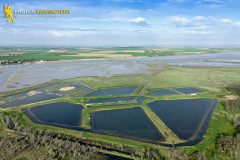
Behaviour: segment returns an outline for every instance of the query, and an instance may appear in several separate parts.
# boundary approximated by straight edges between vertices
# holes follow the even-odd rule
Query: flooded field
[[[133,100],[137,97],[133,96],[130,96],[128,97],[121,97],[107,98],[103,98],[93,99],[87,102],[90,104],[93,103],[104,103],[119,102],[132,101]]]
[[[50,81],[54,79],[65,79],[77,77],[95,76],[102,77],[108,77],[117,75],[138,74],[145,74],[152,73],[157,70],[161,70],[163,68],[159,66],[153,70],[149,65],[154,64],[161,64],[165,63],[177,66],[198,67],[240,67],[240,63],[234,63],[233,60],[240,60],[240,53],[209,53],[209,54],[178,56],[151,57],[144,57],[130,58],[111,60],[90,60],[68,61],[50,62],[36,63],[26,64],[10,65],[0,66],[0,92],[6,91],[33,85],[39,84]]]
[[[43,87],[42,87],[39,89],[38,90],[42,92],[48,92],[55,91],[60,87],[65,85],[67,83],[63,82],[54,82],[56,83],[52,83]]]
[[[58,98],[60,97],[59,95],[48,93],[40,92],[34,95],[27,95],[26,91],[25,93],[22,93],[5,98],[7,99],[3,99],[1,100],[5,102],[1,104],[0,103],[0,108],[8,108],[15,107],[28,104],[44,101]]]
[[[217,103],[217,101],[210,99],[184,99],[180,100],[161,100],[152,102],[148,104],[148,105],[170,129],[182,139],[193,140],[197,138],[202,138],[203,135],[206,131],[210,117]]]
[[[179,88],[167,89],[163,89],[155,90],[151,91],[152,95],[157,96],[167,96],[181,94],[196,94],[204,92],[201,90],[200,89],[187,87],[188,88]]]
[[[91,93],[95,91],[94,90],[90,88],[85,88],[81,90],[72,94],[70,94],[70,96],[75,97],[82,97]]]
[[[175,90],[175,91],[185,94],[195,94],[203,92],[202,90],[195,88],[178,88],[173,90]]]
[[[71,84],[70,87],[75,87],[75,89],[81,89],[86,87],[84,84],[80,83],[73,83],[75,84]]]
[[[113,135],[123,137],[130,138],[147,140],[152,141],[158,141],[163,140],[163,136],[159,133],[157,129],[149,119],[141,108],[133,108],[129,109],[113,110],[95,112],[91,115],[92,131],[98,133]]]
[[[61,103],[56,103],[44,105],[28,109],[25,109],[25,113],[35,122],[53,125],[69,128],[67,127],[79,127],[81,123],[81,113],[83,108],[81,105],[63,102],[59,102]]]
[[[87,89],[91,89],[90,88],[81,83],[75,83],[73,84],[68,84],[55,89],[53,92],[53,93],[61,95],[66,95],[74,93],[79,91],[80,90],[81,92]]]
[[[104,89],[100,89],[86,96],[106,96],[121,95],[131,94],[138,88],[135,86],[131,86],[133,87],[128,87],[114,88]]]
[[[43,87],[38,88],[34,90],[21,92],[14,95],[9,96],[5,98],[3,98],[0,100],[4,103],[0,103],[0,108],[9,108],[24,105],[38,102],[55,99],[61,97],[71,94],[69,95],[73,97],[75,96],[77,97],[79,96],[83,96],[92,92],[93,92],[93,89],[89,88],[86,86],[80,83],[69,84],[65,82],[56,82],[48,85],[44,85]],[[78,89],[84,89],[82,90],[78,92]]]

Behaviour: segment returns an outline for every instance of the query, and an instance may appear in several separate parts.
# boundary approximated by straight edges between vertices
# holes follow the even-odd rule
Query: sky
[[[240,47],[240,0],[7,0],[0,0],[0,6],[10,3],[12,10],[29,9],[70,9],[71,14],[67,15],[61,15],[57,18],[15,18],[15,23],[7,23],[2,11],[0,13],[0,46],[53,46],[66,47],[70,46],[83,47],[108,47],[121,46],[166,47]]]

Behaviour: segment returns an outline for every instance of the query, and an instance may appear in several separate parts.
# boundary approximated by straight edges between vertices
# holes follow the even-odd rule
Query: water
[[[87,102],[91,104],[92,103],[104,103],[119,102],[132,101],[133,100],[137,97],[134,96],[131,96],[127,97],[120,97],[108,98],[104,98],[92,99],[89,101]]]
[[[44,86],[40,88],[38,88],[34,90],[28,91],[24,91],[7,97],[2,99],[5,103],[1,104],[0,105],[1,108],[9,108],[24,105],[38,102],[55,99],[60,97],[64,95],[64,93],[60,92],[58,89],[58,87],[60,87],[68,83],[64,82],[54,82],[56,83],[47,84]],[[28,94],[31,92],[36,92],[32,95]]]
[[[2,104],[0,104],[0,108],[8,108],[15,107],[28,104],[44,101],[58,98],[61,96],[53,94],[48,93],[44,93],[44,92],[31,96],[28,96],[26,92],[22,93],[18,94],[20,95],[15,95],[7,97],[8,98],[2,100],[6,102]]]
[[[34,121],[41,123],[53,125],[68,127],[79,127],[81,123],[81,113],[83,108],[81,105],[63,102],[59,102],[61,103],[56,103],[44,105],[28,109],[25,109],[25,113]]]
[[[138,140],[152,141],[156,142],[157,141],[163,140],[163,136],[159,133],[157,129],[149,119],[141,108],[130,108],[132,109],[128,109],[112,110],[95,112],[91,115],[92,131],[98,133],[113,135],[127,138],[140,139]]]
[[[153,57],[138,57],[122,59],[106,60],[90,60],[68,61],[51,62],[35,63],[21,64],[15,65],[10,65],[0,66],[0,92],[12,90],[18,88],[22,88],[26,86],[30,86],[43,83],[48,82],[54,79],[67,79],[77,77],[95,76],[100,77],[107,77],[119,75],[123,75],[150,74],[158,70],[162,69],[162,67],[152,68],[148,66],[151,64],[161,64],[166,63],[172,65],[178,66],[195,67],[240,67],[240,64],[234,62],[240,60],[240,53],[208,53],[210,54],[192,55],[175,56]]]
[[[173,95],[180,94],[172,90],[166,89],[159,89],[161,90],[156,90],[152,91],[152,94],[155,96],[164,96]]]
[[[81,90],[73,93],[74,94],[70,94],[70,96],[75,97],[82,97],[91,93],[95,91],[94,90],[90,88],[85,88]]]
[[[215,100],[209,99],[185,99],[181,100],[161,100],[152,102],[147,105],[159,116],[159,117],[172,131],[182,139],[194,140],[196,138],[202,138],[207,129],[208,123],[212,113],[215,107],[217,102]]]
[[[44,92],[56,91],[57,89],[58,88],[65,85],[67,83],[65,82],[54,82],[56,83],[52,83],[40,88],[39,90],[38,88],[39,91]]]
[[[141,96],[137,98],[137,103],[138,105],[142,105],[142,103],[146,100],[152,99],[147,97]]]
[[[100,89],[86,96],[106,96],[121,95],[132,94],[136,89],[138,87],[134,86],[131,86],[133,87],[126,87],[116,88],[104,89]]]
[[[81,89],[86,87],[84,84],[80,83],[75,83],[68,86],[73,87],[75,87],[75,89]]]
[[[178,89],[174,89],[174,90],[184,94],[195,94],[203,92],[202,90],[195,88],[176,88]]]

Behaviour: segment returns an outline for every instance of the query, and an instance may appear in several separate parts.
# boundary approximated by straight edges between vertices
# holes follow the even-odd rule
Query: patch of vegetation
[[[239,84],[233,84],[226,86],[225,89],[230,92],[235,94],[236,95],[232,95],[225,100],[224,104],[225,110],[233,114],[240,113],[240,86]]]
[[[229,85],[225,87],[226,90],[234,93],[238,95],[240,95],[240,84],[238,84],[234,83],[234,84]]]
[[[21,63],[41,61],[53,61],[66,60],[89,59],[97,59],[108,58],[103,56],[97,56],[91,55],[91,53],[98,54],[98,53],[111,54],[124,54],[131,55],[136,57],[141,56],[146,56],[150,57],[157,56],[163,56],[182,55],[201,54],[210,53],[233,52],[239,52],[240,49],[236,49],[230,48],[226,49],[216,48],[163,48],[151,49],[139,47],[117,47],[113,48],[94,48],[88,49],[82,48],[44,48],[46,49],[39,48],[0,48],[0,64]],[[90,56],[82,56],[78,53],[86,53]]]
[[[230,52],[236,52],[240,51],[240,49],[230,49],[212,48],[161,48],[157,49],[145,49],[144,52],[136,52],[138,51],[131,52],[131,50],[130,50],[127,52],[124,51],[124,52],[120,50],[121,51],[114,52],[114,54],[126,54],[131,55],[136,57],[141,56],[153,57],[158,56],[166,56],[181,55],[185,55],[200,54],[213,53]]]
[[[89,133],[79,134],[79,131],[72,131],[43,125],[33,124],[29,126],[27,120],[23,114],[18,111],[9,111],[1,113],[1,117],[4,121],[4,125],[8,128],[5,130],[6,134],[2,140],[0,137],[0,145],[4,145],[7,143],[17,143],[14,145],[8,146],[2,151],[0,147],[0,155],[2,154],[9,159],[9,157],[19,157],[17,158],[28,157],[26,158],[33,157],[28,153],[34,148],[39,148],[39,151],[42,150],[41,153],[35,153],[36,151],[32,154],[41,154],[37,159],[65,159],[94,159],[97,157],[101,157],[100,151],[107,150],[102,153],[109,153],[114,152],[115,156],[116,155],[122,156],[122,154],[126,154],[137,158],[153,160],[157,159],[164,160],[164,156],[161,154],[160,150],[147,146],[141,145],[141,148],[137,148],[128,146],[128,143],[123,143],[123,141],[119,141],[120,138],[113,137],[112,140],[109,135],[108,138],[113,143],[108,143],[101,141],[105,135],[100,135]],[[14,152],[7,152],[7,149],[12,149]],[[11,141],[11,136],[17,141]],[[21,146],[26,146],[26,148],[18,148]],[[131,143],[136,146],[138,142],[136,143]],[[98,138],[102,139],[99,142]],[[15,146],[15,149],[11,148]],[[9,153],[12,155],[7,155]]]
[[[103,77],[85,77],[76,79],[92,87],[97,88],[102,88],[108,86],[108,87],[117,86],[131,85],[132,86],[138,84],[143,84],[143,82],[147,82],[148,88],[152,89],[159,88],[172,88],[184,86],[193,87],[204,89],[220,93],[222,94],[222,89],[230,83],[235,83],[240,81],[240,70],[237,68],[216,68],[218,69],[212,68],[179,68],[169,67],[162,71],[158,72],[151,75],[141,75],[125,76]]]
[[[234,114],[239,113],[240,113],[240,98],[235,98],[237,99],[225,100],[224,104],[225,110],[231,113],[236,113]]]

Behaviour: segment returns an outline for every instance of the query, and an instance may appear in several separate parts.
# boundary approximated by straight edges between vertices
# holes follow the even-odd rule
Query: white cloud
[[[138,18],[130,19],[129,22],[138,23],[145,23],[147,21],[145,19],[141,17],[136,17]]]
[[[190,17],[176,16],[172,16],[174,17],[169,17],[169,20],[177,27],[198,28],[218,27],[240,27],[240,21],[238,21],[230,19],[222,19],[211,17],[198,16]]]
[[[144,26],[149,26],[149,24],[146,20],[146,19],[142,17],[139,17],[131,19],[130,18],[129,22],[137,25]]]

